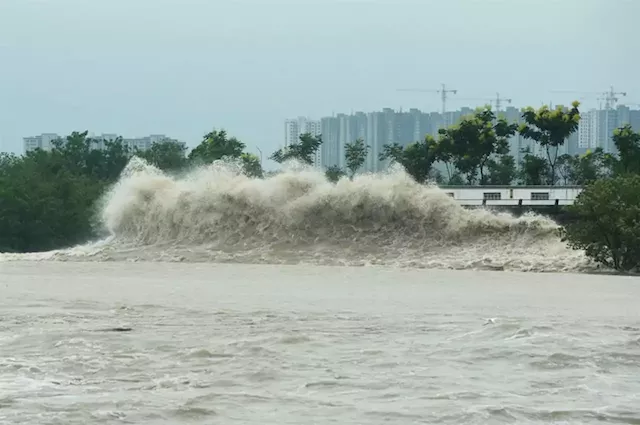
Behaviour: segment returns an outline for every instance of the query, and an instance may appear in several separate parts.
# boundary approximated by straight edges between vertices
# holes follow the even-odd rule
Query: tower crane
[[[445,84],[441,84],[441,89],[425,89],[415,88],[401,89],[397,89],[397,91],[408,92],[419,92],[438,93],[441,95],[442,109],[442,114],[444,115],[446,111],[446,104],[448,97],[449,93],[457,94],[457,89],[447,89]]]
[[[571,90],[553,90],[552,93],[569,93],[580,94],[588,96],[597,96],[597,100],[605,100],[605,109],[608,110],[613,108],[619,99],[618,95],[619,96],[625,96],[628,94],[625,92],[616,92],[612,86],[610,86],[609,90],[604,92],[575,91]]]
[[[474,101],[479,101],[488,102],[491,106],[495,105],[496,112],[499,112],[504,101],[505,102],[511,104],[513,99],[509,98],[501,98],[500,93],[496,93],[496,98],[457,98],[457,100]]]
[[[604,93],[605,106],[606,110],[614,107],[616,102],[619,100],[618,95],[622,96],[626,96],[627,92],[615,92],[613,86],[611,86],[609,91]]]
[[[609,90],[605,92],[585,92],[566,90],[557,90],[551,91],[557,93],[575,93],[589,96],[597,96],[597,100],[601,101],[604,100],[605,104],[606,117],[604,120],[604,132],[608,137],[605,143],[605,151],[609,151],[610,138],[615,124],[610,122],[611,118],[610,111],[615,105],[619,99],[619,96],[626,96],[627,92],[616,92],[611,85]]]

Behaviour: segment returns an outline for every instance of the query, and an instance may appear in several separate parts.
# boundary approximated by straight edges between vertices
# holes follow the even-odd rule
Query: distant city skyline
[[[63,135],[73,131],[118,132],[131,135],[169,134],[193,147],[213,128],[224,128],[254,152],[260,147],[265,158],[282,144],[283,120],[300,115],[314,117],[330,116],[333,111],[374,111],[386,107],[441,111],[440,87],[458,91],[447,99],[447,110],[457,110],[469,98],[494,99],[496,94],[513,101],[502,106],[547,104],[583,100],[585,109],[598,108],[598,94],[613,85],[629,104],[640,102],[638,43],[629,34],[640,15],[640,2],[631,0],[570,0],[556,1],[518,0],[517,5],[503,1],[452,0],[428,1],[406,0],[317,0],[276,1],[242,0],[121,0],[99,1],[57,0],[0,0],[0,149],[20,153],[24,136],[52,132]],[[432,92],[400,92],[408,87]]]
[[[314,162],[315,167],[325,168],[336,165],[343,168],[346,166],[344,155],[344,145],[361,137],[371,147],[363,168],[364,172],[377,172],[386,168],[388,164],[379,161],[378,157],[385,144],[397,143],[404,145],[423,139],[427,134],[437,138],[439,129],[459,121],[463,116],[473,113],[475,107],[463,107],[455,111],[447,111],[444,115],[440,112],[424,112],[416,108],[405,110],[395,110],[391,108],[384,108],[380,111],[369,112],[357,111],[348,114],[340,113],[317,119],[306,117],[285,120],[285,129],[282,145],[287,146],[301,134],[307,132],[322,135],[323,141]],[[632,109],[622,104],[606,110],[596,109],[582,110],[578,130],[571,135],[560,149],[559,154],[583,154],[598,147],[603,148],[607,152],[613,152],[614,148],[611,139],[614,129],[629,123],[636,131],[640,131],[640,109]],[[544,151],[531,140],[517,134],[509,139],[511,155],[519,162],[522,158],[522,149],[529,148],[534,154],[545,156]],[[508,106],[497,113],[512,122],[522,122],[521,108]],[[311,128],[315,131],[303,131]]]
[[[586,92],[576,91],[574,96],[565,94],[563,97],[568,101],[555,103],[551,102],[525,103],[526,106],[538,107],[546,104],[552,107],[559,105],[569,105],[573,100],[577,100],[581,103],[580,110],[583,115],[595,110],[605,110],[601,108],[606,104],[604,97],[595,97],[596,94],[604,95],[606,91],[598,92]],[[485,97],[471,98],[477,102],[471,106],[464,106],[460,107],[456,110],[447,110],[444,121],[443,122],[449,125],[456,119],[460,111],[467,111],[472,112],[475,108],[490,105],[494,111],[497,103],[501,106],[500,111],[504,111],[508,108],[515,108],[519,110],[523,107],[515,107],[510,99],[499,94]],[[264,150],[264,154],[269,153],[287,144],[287,139],[279,141],[273,148],[265,149],[261,143],[252,145],[258,149],[251,149],[252,143],[241,138],[231,131],[224,123],[219,123],[222,125],[216,125],[211,128],[225,129],[235,137],[239,137],[248,146],[248,149],[257,151]],[[179,140],[189,148],[193,148],[201,142],[202,137],[209,131],[205,129],[200,136],[193,139],[187,139],[183,137],[178,137],[174,140]],[[47,134],[63,135],[65,136],[73,131],[83,131],[87,128],[76,128],[66,132],[55,129],[46,129],[42,132],[32,132],[46,137]],[[7,140],[0,139],[0,151],[13,152],[19,154],[24,152],[24,135],[20,139],[21,149],[6,149],[5,146],[9,144]],[[319,121],[304,115],[300,115],[294,118],[284,118],[285,123],[289,121],[300,121],[299,129],[304,127],[304,121]],[[620,104],[614,107],[625,107],[630,111],[637,111],[631,107],[640,107],[640,103],[630,102],[624,102],[623,99],[618,99]],[[415,107],[407,107],[399,106],[396,108],[381,108],[381,110],[388,109],[400,112],[405,111],[418,110],[422,112],[422,109]],[[448,105],[465,99],[449,96]],[[435,108],[431,108],[435,110],[429,114],[442,113]],[[316,134],[317,130],[311,131],[302,131],[299,133],[309,132]],[[429,95],[422,95],[425,97],[433,100],[433,96]],[[592,93],[586,99],[583,93]],[[435,88],[432,92],[438,92]],[[338,115],[334,111],[332,115]],[[355,109],[351,107],[351,112]]]

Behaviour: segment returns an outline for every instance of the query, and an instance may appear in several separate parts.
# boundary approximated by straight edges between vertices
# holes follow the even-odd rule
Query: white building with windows
[[[185,145],[185,143],[172,139],[165,135],[158,134],[137,138],[122,138],[123,145],[127,146],[132,150],[145,150],[150,149],[153,144],[165,141],[171,141]],[[58,139],[64,138],[55,133],[44,133],[38,136],[27,137],[23,138],[24,150],[25,153],[36,149],[40,149],[46,151],[50,151],[53,146],[52,142]],[[99,135],[95,135],[91,134],[87,136],[93,143],[94,149],[104,149],[106,141],[112,141],[121,137],[114,133],[103,134]]]
[[[23,138],[24,149],[25,153],[36,149],[40,149],[46,151],[51,150],[53,146],[52,142],[60,138],[59,134],[51,133],[43,133],[42,135],[36,136],[27,137]]]
[[[168,141],[180,143],[176,140],[174,140],[164,135],[157,134],[139,138],[123,138],[123,144],[127,146],[133,150],[137,149],[143,151],[151,148],[154,143],[159,143]]]
[[[595,110],[582,112],[580,119],[578,130],[578,147],[582,149],[592,149],[597,147],[597,134],[598,124],[597,115]]]
[[[583,188],[576,186],[482,186],[478,187],[446,186],[439,187],[450,197],[456,200],[460,205],[469,206],[525,206],[572,205]]]

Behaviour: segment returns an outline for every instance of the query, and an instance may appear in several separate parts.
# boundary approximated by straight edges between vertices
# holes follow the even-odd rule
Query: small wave
[[[305,388],[324,387],[334,387],[339,385],[341,384],[337,381],[329,380],[325,381],[321,381],[309,382],[305,384]]]
[[[212,352],[206,349],[194,349],[188,353],[188,357],[201,358],[233,358],[234,356],[233,354]]]
[[[216,416],[217,412],[214,410],[202,407],[192,406],[183,406],[175,411],[175,416],[182,419],[187,419],[198,420],[205,417]]]
[[[282,173],[263,179],[249,178],[238,171],[237,167],[221,162],[196,169],[181,177],[170,176],[134,157],[123,172],[121,178],[105,196],[100,217],[109,237],[101,241],[69,249],[35,254],[1,254],[1,260],[149,261],[223,262],[367,266],[376,265],[423,268],[508,270],[541,272],[582,271],[590,267],[583,252],[571,250],[557,238],[557,224],[548,218],[536,215],[526,215],[519,218],[482,209],[464,209],[437,187],[418,184],[399,168],[385,173],[361,175],[352,180],[344,179],[335,184],[328,182],[320,171],[298,166],[287,167]]]
[[[572,368],[579,368],[583,366],[583,359],[572,355],[561,353],[553,353],[544,359],[531,362],[531,366],[538,369],[552,370]]]
[[[311,341],[311,340],[308,336],[304,335],[289,335],[282,337],[279,342],[283,344],[300,344],[305,343]]]

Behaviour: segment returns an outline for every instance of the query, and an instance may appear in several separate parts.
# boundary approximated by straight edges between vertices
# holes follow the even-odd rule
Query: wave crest
[[[92,252],[91,259],[138,260],[220,261],[227,262],[341,264],[353,265],[380,264],[415,267],[462,268],[490,268],[541,271],[582,270],[588,265],[583,253],[570,250],[556,237],[557,224],[543,216],[529,215],[517,218],[480,209],[464,209],[437,187],[417,184],[402,169],[394,168],[385,173],[361,175],[351,180],[345,178],[334,184],[327,181],[323,173],[297,163],[287,164],[281,173],[264,179],[248,178],[236,162],[222,161],[194,169],[181,176],[168,175],[138,158],[133,158],[123,172],[119,181],[105,196],[100,219],[112,237],[98,249],[69,250],[59,256],[88,256],[80,253]]]
[[[344,179],[335,184],[328,182],[322,173],[297,164],[288,165],[283,172],[264,179],[254,179],[243,175],[240,168],[231,163],[221,161],[194,170],[180,178],[167,175],[136,158],[127,168],[121,179],[108,195],[101,219],[117,242],[135,246],[157,246],[177,252],[185,248],[184,260],[196,251],[195,259],[216,260],[216,253],[228,262],[235,254],[240,261],[277,262],[363,263],[423,265],[440,261],[440,266],[460,268],[462,264],[490,263],[498,268],[509,263],[526,263],[535,266],[537,256],[561,254],[559,269],[571,268],[577,256],[558,241],[556,234],[557,225],[550,219],[534,215],[515,218],[507,214],[497,214],[484,210],[465,210],[436,186],[419,185],[397,167],[386,173],[357,176],[354,180]]]

